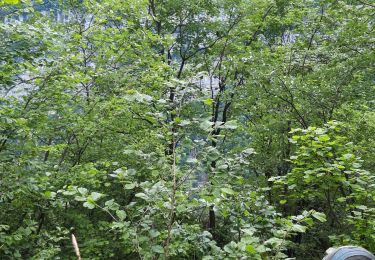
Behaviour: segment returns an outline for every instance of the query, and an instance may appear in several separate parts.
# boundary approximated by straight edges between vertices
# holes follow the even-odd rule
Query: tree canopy
[[[0,259],[78,259],[155,259],[321,259],[328,246],[357,245],[375,251],[375,103],[374,6],[369,0],[111,0],[30,1],[0,0],[0,197]]]

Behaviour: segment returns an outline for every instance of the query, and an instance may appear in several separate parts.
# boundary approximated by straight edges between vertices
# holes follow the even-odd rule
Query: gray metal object
[[[326,252],[327,255],[322,259],[324,260],[375,260],[375,256],[364,248],[352,246],[342,246],[344,247],[334,248],[329,248]]]

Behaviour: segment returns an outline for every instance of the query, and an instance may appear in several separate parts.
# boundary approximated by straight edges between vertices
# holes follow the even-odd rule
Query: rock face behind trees
[[[330,246],[355,245],[375,252],[375,175],[375,154],[374,71],[372,5],[362,1],[205,0],[63,1],[0,1],[0,259],[152,259],[321,259]]]

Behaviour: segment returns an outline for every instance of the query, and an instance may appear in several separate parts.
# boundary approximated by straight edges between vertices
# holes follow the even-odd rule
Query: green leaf
[[[181,126],[185,126],[190,124],[190,121],[188,120],[183,120],[179,122],[180,127]]]
[[[221,188],[221,190],[222,192],[227,194],[234,195],[235,193],[232,189],[228,188]]]
[[[312,213],[312,216],[321,222],[325,222],[326,221],[326,217],[324,213],[317,212],[313,212],[315,213]]]
[[[81,195],[86,195],[88,191],[86,188],[80,187],[78,189],[79,193],[83,194]]]
[[[256,249],[257,252],[262,253],[266,252],[268,248],[263,245],[259,245]]]
[[[185,161],[188,163],[196,163],[199,161],[195,158],[189,158]]]
[[[118,210],[117,209],[116,214],[120,221],[123,221],[126,217],[126,212],[123,210]]]
[[[44,195],[47,199],[51,199],[55,198],[56,194],[56,192],[46,191],[44,194]]]
[[[135,188],[136,187],[136,183],[128,183],[130,184],[125,184],[124,187],[126,190],[130,190]]]
[[[270,244],[274,246],[276,246],[281,245],[284,241],[285,240],[275,237],[273,237],[264,242],[267,244]]]
[[[103,194],[96,192],[92,192],[91,195],[90,195],[93,201],[96,201],[103,196]]]
[[[246,251],[252,254],[255,254],[256,252],[255,248],[251,245],[247,245],[245,249],[246,249]]]
[[[205,120],[201,122],[200,125],[199,125],[202,130],[207,131],[211,131],[212,129],[213,124],[212,122],[208,120]]]
[[[138,193],[134,195],[136,196],[134,197],[137,197],[145,200],[149,200],[149,198],[146,194],[142,193]]]
[[[292,227],[292,230],[298,232],[303,233],[305,232],[307,228],[304,226],[298,224],[294,224]]]
[[[76,196],[75,199],[77,201],[85,201],[88,199],[86,197],[82,196]]]
[[[180,117],[176,117],[174,120],[176,124],[177,123],[178,124],[182,122],[182,119]]]
[[[343,157],[345,160],[349,160],[354,157],[354,155],[349,153],[345,154],[344,153]]]
[[[246,155],[256,154],[255,149],[253,148],[249,148],[242,151],[242,153],[244,153]]]
[[[221,127],[221,128],[233,130],[237,128],[238,126],[235,120],[230,120],[232,121],[228,121],[222,126]]]
[[[95,204],[91,201],[85,201],[87,202],[83,203],[83,206],[87,208],[91,209],[95,208]]]
[[[203,101],[204,104],[209,106],[213,104],[213,99],[211,98],[209,98]]]
[[[113,200],[115,199],[112,199],[105,202],[105,207],[106,207],[111,210],[114,210],[118,208],[118,204]]]
[[[19,2],[19,0],[2,0],[1,2],[0,0],[0,5],[3,4],[18,4]]]
[[[159,245],[154,245],[156,246],[152,246],[152,250],[153,252],[161,254],[164,253],[163,247]]]
[[[368,209],[367,206],[363,205],[359,205],[355,207],[361,210],[367,210]]]
[[[321,142],[325,142],[331,139],[328,135],[322,135],[318,137],[318,140]]]
[[[151,238],[153,238],[158,237],[160,234],[160,232],[154,229],[152,229],[149,231]]]

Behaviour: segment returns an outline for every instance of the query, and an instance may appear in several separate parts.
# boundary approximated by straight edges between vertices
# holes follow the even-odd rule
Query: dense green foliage
[[[0,167],[0,259],[76,259],[70,234],[75,235],[83,259],[320,259],[327,248],[333,245],[359,245],[375,252],[375,103],[374,5],[364,0],[176,0],[28,1],[0,1]],[[40,11],[47,4],[56,9]],[[27,17],[18,22],[16,17]]]

